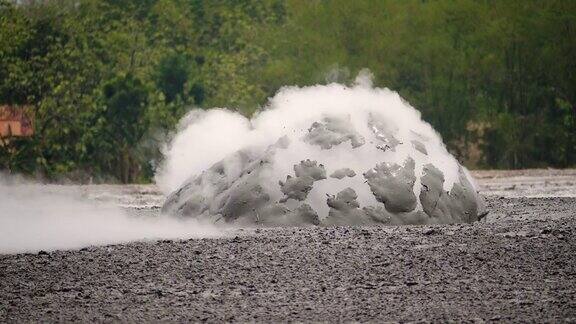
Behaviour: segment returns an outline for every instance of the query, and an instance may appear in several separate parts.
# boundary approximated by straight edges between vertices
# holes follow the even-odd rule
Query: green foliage
[[[450,150],[469,166],[506,168],[575,166],[576,157],[576,1],[562,0],[539,1],[531,0],[487,1],[465,0],[404,1],[294,0],[217,0],[211,1],[189,0],[59,0],[19,2],[0,0],[0,104],[31,105],[35,111],[36,133],[32,138],[12,140],[0,146],[0,169],[39,174],[52,178],[74,174],[124,182],[148,181],[159,158],[158,142],[173,131],[178,121],[190,108],[231,107],[249,116],[283,85],[306,85],[336,81],[349,83],[360,69],[369,68],[375,75],[375,84],[396,90],[423,114],[443,136]]]

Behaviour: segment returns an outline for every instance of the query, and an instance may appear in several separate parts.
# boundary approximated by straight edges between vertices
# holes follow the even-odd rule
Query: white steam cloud
[[[425,163],[432,163],[442,171],[445,178],[444,189],[449,191],[458,177],[458,163],[446,149],[440,137],[432,127],[421,119],[421,115],[395,92],[385,88],[373,88],[371,73],[365,70],[360,73],[351,87],[336,83],[306,87],[284,87],[270,100],[268,105],[251,119],[225,109],[217,109],[206,111],[197,110],[189,113],[181,122],[178,133],[164,151],[166,160],[156,176],[156,182],[166,195],[178,188],[190,177],[201,173],[220,160],[241,149],[264,149],[286,135],[291,143],[290,149],[278,151],[274,158],[274,170],[269,174],[270,184],[262,183],[277,199],[283,196],[278,187],[278,179],[284,179],[293,172],[291,167],[305,157],[325,165],[328,173],[340,168],[350,168],[362,172],[369,170],[379,163],[388,162],[403,164],[408,156],[415,159],[418,178]],[[301,139],[313,122],[320,121],[327,116],[340,118],[350,121],[354,127],[370,144],[351,149],[349,144],[326,149],[304,143]],[[377,204],[367,185],[363,185],[364,180],[361,176],[345,181],[330,178],[316,183],[309,195],[312,207],[321,214],[327,214],[326,193],[334,195],[356,180],[352,187],[357,191],[361,207]],[[418,153],[413,145],[399,145],[395,151],[383,152],[376,147],[377,140],[369,122],[371,116],[376,116],[394,132],[394,136],[402,142],[420,141],[426,144],[427,155]],[[235,166],[227,164],[227,174],[236,175]],[[418,179],[413,191],[419,195],[420,184]]]
[[[194,220],[180,220],[163,216],[141,216],[128,214],[125,210],[110,203],[93,201],[81,196],[72,186],[44,185],[22,182],[0,177],[0,254],[30,252],[80,248],[88,246],[104,245],[143,240],[170,239],[181,239],[218,236],[222,234],[221,230]]]

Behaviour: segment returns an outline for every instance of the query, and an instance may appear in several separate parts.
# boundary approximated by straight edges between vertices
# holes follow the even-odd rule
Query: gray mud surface
[[[226,238],[177,241],[142,242],[77,250],[30,254],[0,255],[0,322],[57,321],[96,321],[101,322],[134,321],[241,321],[271,322],[284,321],[433,321],[576,322],[576,198],[570,194],[560,197],[550,197],[546,188],[563,187],[562,192],[574,192],[575,175],[520,175],[476,173],[487,199],[489,214],[481,223],[429,226],[279,228],[235,230]],[[519,196],[516,188],[530,190],[531,196]]]

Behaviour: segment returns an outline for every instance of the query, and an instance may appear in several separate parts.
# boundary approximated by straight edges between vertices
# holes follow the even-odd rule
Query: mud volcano
[[[192,165],[195,158],[204,161],[190,170],[188,179],[169,195],[163,207],[163,212],[177,216],[202,218],[214,223],[230,223],[244,225],[383,225],[475,222],[484,212],[483,202],[469,174],[447,151],[437,133],[426,123],[422,121],[418,112],[390,90],[373,88],[367,78],[359,77],[356,85],[349,87],[338,84],[300,88],[284,88],[272,99],[264,111],[250,121],[227,111],[194,112],[170,147],[161,180],[171,177],[173,184],[183,171],[176,169],[175,165],[186,165],[186,161],[173,162],[187,152]],[[230,141],[239,141],[227,149],[205,157],[202,152],[210,152],[210,145],[225,143],[227,136]],[[184,134],[197,129],[208,130],[204,138],[192,138]],[[227,134],[227,129],[236,127],[244,128],[240,134]],[[209,165],[202,170],[200,164]]]

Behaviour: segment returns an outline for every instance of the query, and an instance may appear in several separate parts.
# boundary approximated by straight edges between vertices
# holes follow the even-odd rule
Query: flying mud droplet
[[[356,174],[352,169],[348,168],[342,168],[333,172],[330,176],[331,178],[342,179],[346,177],[352,177],[356,176]]]
[[[377,200],[384,204],[385,208],[392,213],[407,212],[414,210],[417,202],[413,189],[416,178],[414,172],[415,164],[413,159],[410,158],[405,161],[404,166],[396,164],[381,163],[364,174],[369,186]]]
[[[316,161],[306,160],[294,165],[295,177],[288,175],[285,182],[279,181],[282,193],[286,196],[279,202],[285,202],[289,199],[301,200],[305,200],[315,181],[326,179],[326,172],[322,164],[318,165]]]
[[[364,224],[369,222],[364,213],[359,208],[360,206],[357,200],[358,196],[352,188],[347,188],[339,192],[336,196],[328,197],[327,204],[330,208],[328,216],[324,222],[327,225],[346,225],[351,223],[351,219],[356,224]]]
[[[384,120],[375,116],[374,114],[370,113],[368,121],[368,125],[370,129],[380,144],[377,145],[377,148],[383,151],[391,150],[394,153],[395,149],[401,142],[393,136],[399,131],[396,127],[391,125]]]
[[[308,130],[308,134],[304,137],[304,141],[310,144],[319,146],[323,149],[329,149],[346,141],[350,141],[352,147],[354,148],[359,147],[365,144],[365,140],[363,136],[356,132],[351,124],[350,120],[333,117],[324,117],[322,122],[314,122]]]
[[[415,149],[421,153],[425,155],[427,155],[428,154],[425,146],[422,142],[416,140],[412,140],[411,142],[414,148]]]

